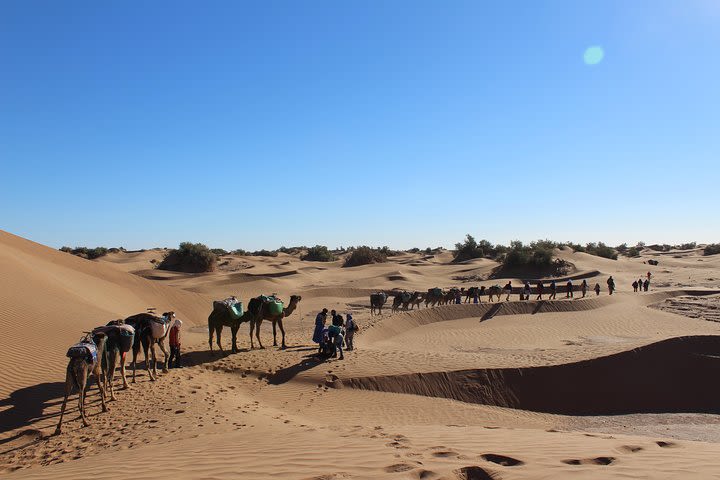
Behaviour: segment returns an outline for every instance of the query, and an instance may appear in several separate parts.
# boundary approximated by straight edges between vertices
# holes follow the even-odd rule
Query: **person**
[[[645,292],[647,292],[649,288],[649,279],[646,279],[643,284],[643,288]]]
[[[462,302],[462,296],[464,289],[464,288],[460,290],[455,290],[455,303],[457,304],[461,304]]]
[[[594,288],[596,295],[597,296],[599,296],[601,289],[601,288],[599,284],[600,283],[596,283],[595,287]]]
[[[572,281],[573,280],[569,279],[566,285],[567,290],[566,294],[566,298],[574,298],[573,285]]]
[[[639,282],[635,281],[632,283],[633,291],[636,292],[637,292],[638,288],[638,283]]]
[[[584,298],[586,295],[587,290],[588,288],[588,284],[586,280],[587,279],[583,279],[581,286],[582,297]]]
[[[342,348],[344,338],[343,335],[343,330],[341,325],[336,325],[334,320],[332,325],[328,327],[328,333],[329,337],[332,342],[333,346],[333,352],[332,357],[334,358],[338,357],[338,350],[339,352],[339,360],[342,360],[344,358]],[[342,322],[342,315],[337,315],[337,316]]]
[[[550,285],[550,294],[549,299],[555,299],[556,297],[556,293],[557,289],[556,282],[553,280]]]
[[[523,291],[524,297],[525,300],[528,301],[530,300],[531,290],[530,284],[526,281],[524,285]]]
[[[338,314],[335,310],[331,310],[332,325],[337,326],[341,326],[343,325],[343,321],[342,316]]]
[[[319,352],[323,351],[322,350],[323,336],[323,328],[325,327],[326,319],[328,311],[327,308],[323,308],[323,310],[316,316],[315,323],[315,327],[312,339],[313,343],[318,343],[319,347]]]
[[[510,295],[512,291],[512,288],[511,281],[508,281],[503,290],[507,292],[506,302],[510,300]]]
[[[181,363],[180,351],[181,343],[181,330],[182,322],[180,319],[176,319],[174,324],[170,330],[169,337],[170,355],[168,364],[170,368],[182,368]]]
[[[648,271],[647,274],[647,280],[649,281],[651,279],[651,275],[652,275],[650,271]]]
[[[474,304],[478,304],[479,302],[479,289],[478,287],[474,287],[473,296],[473,302]]]
[[[345,338],[346,350],[350,351],[354,350],[353,340],[354,334],[359,328],[358,327],[350,313],[346,314],[345,329]]]
[[[638,292],[642,292],[642,290],[643,280],[641,276],[637,281],[638,287]]]
[[[608,288],[609,290],[609,294],[612,295],[614,290],[615,290],[615,284],[614,280],[612,276],[610,276],[607,281]]]
[[[542,296],[544,291],[544,286],[542,282],[543,281],[538,281],[537,286],[537,291],[538,295],[536,299],[537,300],[542,300]]]

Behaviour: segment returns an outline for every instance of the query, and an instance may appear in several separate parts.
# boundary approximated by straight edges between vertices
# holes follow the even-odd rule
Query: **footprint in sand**
[[[443,458],[452,457],[456,457],[460,455],[456,452],[451,450],[440,450],[442,451],[437,451],[432,454],[434,457]]]
[[[498,480],[500,477],[494,473],[488,470],[482,468],[478,466],[467,466],[453,471],[459,480]]]
[[[678,444],[674,443],[675,442],[661,441],[656,441],[655,443],[660,447],[665,448],[669,448],[678,447]]]
[[[615,457],[603,456],[599,457],[584,459],[573,459],[563,460],[562,462],[569,465],[596,465],[605,466],[613,464],[616,460]]]
[[[482,454],[481,458],[489,462],[495,463],[504,466],[519,466],[524,465],[523,461],[507,456],[491,453],[486,454]]]
[[[405,463],[397,463],[399,464],[395,464],[385,467],[384,470],[385,472],[390,473],[394,473],[403,472],[411,470],[415,468],[415,467],[416,466]]]
[[[619,446],[618,450],[624,453],[636,453],[643,450],[643,447],[630,445],[624,445],[620,447]]]

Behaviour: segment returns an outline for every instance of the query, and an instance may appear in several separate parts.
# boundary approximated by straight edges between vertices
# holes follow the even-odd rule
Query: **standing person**
[[[584,298],[586,295],[587,290],[588,288],[588,284],[586,280],[587,279],[583,279],[581,286],[582,297]]]
[[[601,289],[601,288],[599,284],[600,283],[596,283],[595,287],[594,288],[596,295],[597,296],[599,296]]]
[[[550,292],[549,300],[556,299],[557,286],[555,281],[553,279],[550,284]]]
[[[341,325],[336,325],[334,320],[333,323],[328,329],[328,333],[332,343],[333,348],[333,352],[332,357],[334,358],[338,357],[338,350],[339,352],[339,359],[341,360],[344,358],[342,349],[343,341],[343,330]],[[342,322],[342,315],[337,315],[337,316]]]
[[[474,287],[473,302],[474,304],[478,304],[479,302],[479,289],[478,287]]]
[[[638,283],[639,282],[635,281],[632,283],[633,291],[636,292],[637,292],[638,288]]]
[[[323,310],[316,316],[315,323],[315,327],[312,339],[313,342],[319,344],[319,352],[323,351],[322,350],[323,336],[323,331],[326,321],[327,314],[328,312],[327,308],[323,308]]]
[[[343,324],[343,320],[342,316],[338,314],[335,310],[331,310],[331,319],[332,325],[338,326],[342,326]]]
[[[638,285],[638,292],[642,292],[642,290],[643,280],[641,276],[637,281]]]
[[[512,288],[511,281],[507,281],[509,282],[504,286],[503,290],[506,291],[507,294],[506,301],[509,301],[510,299],[510,295],[512,291]]]
[[[524,285],[523,291],[526,302],[530,300],[531,290],[530,284],[526,281]]]
[[[536,299],[537,300],[542,300],[542,296],[544,291],[544,286],[542,282],[543,281],[538,281],[537,286],[536,285],[538,295]]]
[[[182,368],[180,352],[181,342],[181,330],[182,322],[180,319],[176,319],[174,324],[170,330],[169,338],[170,354],[169,361],[168,363],[170,368]]]
[[[346,332],[345,335],[346,350],[350,351],[354,350],[353,340],[354,334],[358,329],[358,327],[350,313],[346,314],[345,329]]]
[[[455,293],[455,303],[457,304],[461,304],[462,302],[462,298],[463,290],[456,290]]]
[[[647,292],[649,287],[649,279],[646,279],[643,284],[643,288],[645,292]]]
[[[566,294],[566,298],[574,298],[573,285],[572,281],[573,280],[569,279],[566,285],[567,290]]]
[[[610,276],[607,281],[608,288],[609,290],[609,294],[612,295],[615,289],[615,284],[614,280],[612,276]]]
[[[652,275],[650,271],[648,271],[647,274],[647,280],[649,281],[651,279],[651,275]]]

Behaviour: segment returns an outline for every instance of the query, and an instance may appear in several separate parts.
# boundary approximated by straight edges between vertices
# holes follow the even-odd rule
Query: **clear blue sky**
[[[65,1],[5,0],[0,3],[0,228],[51,246],[101,245],[134,248],[177,245],[181,241],[203,242],[213,247],[257,249],[305,244],[390,246],[400,248],[453,245],[468,233],[497,242],[543,238],[578,241],[635,242],[719,241],[720,192],[720,1],[397,1]],[[602,47],[603,60],[591,66],[583,60],[587,48]]]

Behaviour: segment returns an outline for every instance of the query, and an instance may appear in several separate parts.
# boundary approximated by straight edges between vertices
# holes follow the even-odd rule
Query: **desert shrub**
[[[213,252],[215,255],[220,256],[227,255],[229,252],[227,250],[220,248],[214,248],[209,251]]]
[[[586,252],[586,248],[580,244],[578,244],[570,242],[566,242],[565,241],[564,246],[570,247],[573,251],[578,252]]]
[[[217,261],[217,257],[206,245],[199,243],[184,242],[180,244],[178,249],[173,249],[166,253],[163,260],[158,266],[159,269],[192,273],[197,273],[206,272],[214,270]]]
[[[636,247],[631,247],[627,249],[626,256],[631,257],[639,257],[641,249],[642,248]]]
[[[61,251],[72,254],[83,258],[92,260],[93,259],[99,258],[107,254],[109,251],[107,248],[103,247],[87,248],[89,247],[80,247],[72,248],[64,246],[60,248],[60,252]]]
[[[720,252],[720,244],[709,244],[704,248],[703,253],[705,255],[712,255],[719,254]]]
[[[568,263],[563,260],[553,258],[553,251],[559,244],[545,240],[541,240],[525,245],[520,241],[513,241],[504,256],[500,267],[493,272],[493,276],[497,277],[511,271],[518,271],[518,270],[559,275],[567,273],[570,267]]]
[[[623,243],[623,244],[616,246],[615,249],[618,253],[625,255],[627,253],[628,249],[627,243]]]
[[[429,255],[433,253],[433,252],[432,248],[428,247],[424,250],[424,251],[425,254]]]
[[[588,243],[585,248],[586,252],[593,255],[605,258],[616,260],[618,256],[618,252],[614,249],[610,247],[602,242],[596,243]]]
[[[456,243],[453,261],[458,262],[470,259],[487,257],[492,258],[496,258],[507,251],[507,247],[500,245],[494,245],[490,242],[484,239],[477,242],[471,234],[467,234],[464,243]]]
[[[685,250],[695,249],[697,246],[696,242],[689,242],[691,243],[686,243],[678,245],[674,245],[676,249]]]
[[[301,256],[301,260],[306,261],[312,261],[329,262],[336,261],[337,257],[330,252],[326,246],[316,245],[316,246],[308,248],[306,255]]]
[[[403,252],[402,251],[392,250],[387,246],[382,246],[384,247],[377,249],[381,252],[387,257],[397,256],[402,254]]]
[[[231,255],[237,255],[241,256],[248,255],[248,253],[246,250],[242,249],[235,249],[230,252]]]
[[[271,251],[264,249],[260,250],[258,250],[251,253],[249,255],[255,256],[270,257],[277,257],[279,252],[275,251]]]
[[[405,251],[408,253],[415,254],[416,254],[420,252],[420,249],[416,247]]]
[[[361,246],[355,248],[349,256],[345,259],[344,267],[351,267],[376,263],[382,263],[387,261],[387,256],[379,249],[374,249],[367,246]]]

